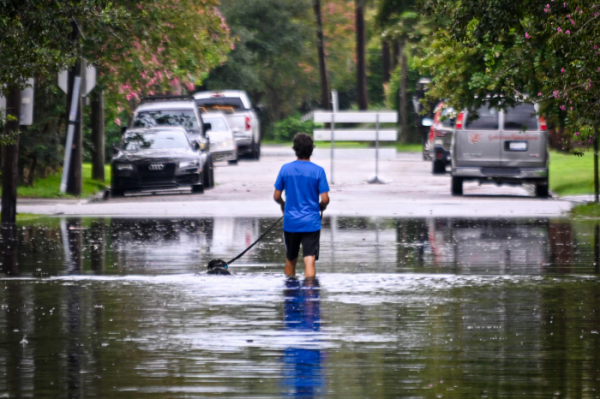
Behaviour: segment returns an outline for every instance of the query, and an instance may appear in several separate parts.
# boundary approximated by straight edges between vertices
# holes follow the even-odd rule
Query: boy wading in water
[[[286,264],[284,272],[288,276],[295,276],[295,270],[300,246],[302,244],[305,269],[305,278],[316,277],[315,262],[318,258],[321,223],[321,212],[325,210],[330,201],[328,196],[329,188],[324,169],[310,161],[314,146],[312,138],[308,134],[299,133],[294,137],[293,148],[298,159],[283,166],[280,171],[275,184],[274,201],[280,204],[284,217],[283,227],[286,252]],[[286,201],[281,197],[284,190],[286,195]]]

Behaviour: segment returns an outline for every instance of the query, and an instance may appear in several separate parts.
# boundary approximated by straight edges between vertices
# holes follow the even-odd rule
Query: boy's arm
[[[325,192],[320,195],[321,196],[321,200],[319,204],[320,210],[323,211],[326,209],[330,201],[329,194],[328,196],[328,192]]]
[[[273,197],[275,202],[279,204],[280,204],[282,212],[283,214],[285,206],[285,202],[282,197],[282,191],[276,189]]]

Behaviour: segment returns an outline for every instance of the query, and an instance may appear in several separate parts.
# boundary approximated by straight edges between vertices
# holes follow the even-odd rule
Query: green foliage
[[[229,28],[217,7],[218,0],[204,0],[200,2],[196,0],[128,0],[120,3],[130,16],[129,23],[126,27],[117,27],[113,35],[106,35],[99,41],[85,47],[85,57],[100,66],[100,84],[106,88],[106,98],[109,105],[109,117],[114,118],[145,96],[161,93],[181,90],[183,85],[192,92],[195,85],[200,83],[210,70],[225,61],[226,55],[234,45],[229,35]]]
[[[247,91],[254,103],[261,103],[265,106],[266,112],[262,119],[263,128],[268,129],[269,123],[282,118],[296,111],[302,103],[311,103],[318,92],[318,71],[308,54],[313,51],[311,44],[315,34],[312,28],[312,12],[311,3],[306,0],[249,0],[242,2],[234,0],[223,0],[221,9],[237,42],[227,61],[210,73],[205,85],[209,90],[238,89]]]
[[[109,0],[81,0],[77,2],[66,0],[40,1],[34,0],[21,0],[17,1],[0,1],[0,57],[2,64],[0,71],[0,87],[5,95],[10,87],[18,87],[23,88],[27,79],[33,76],[39,79],[54,77],[57,71],[65,68],[74,62],[84,44],[93,42],[110,33],[111,29],[125,23],[127,14],[122,7],[116,6]],[[85,26],[85,34],[80,41],[74,41],[70,38],[75,21],[80,26]]]
[[[277,122],[275,122],[273,131],[275,140],[280,141],[284,141],[291,142],[296,133],[304,133],[312,135],[314,128],[314,122],[310,119],[306,121],[302,122],[301,119],[301,115],[295,114]]]
[[[37,176],[44,177],[49,174],[53,173],[61,167],[64,153],[64,135],[65,129],[64,118],[66,98],[64,94],[54,83],[47,80],[37,80],[34,88],[35,102],[33,126],[21,127],[21,133],[19,143],[19,150],[20,180],[25,181],[31,185]]]

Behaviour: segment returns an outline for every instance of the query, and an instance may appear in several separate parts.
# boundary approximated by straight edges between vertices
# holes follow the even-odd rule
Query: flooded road
[[[325,218],[317,281],[285,281],[282,275],[284,251],[280,229],[276,229],[232,267],[235,277],[201,275],[210,258],[231,259],[264,232],[275,219],[228,218],[159,220],[48,218],[19,224],[16,243],[2,239],[0,256],[0,397],[235,398],[301,397],[390,398],[540,397],[593,398],[600,396],[600,290],[597,267],[596,224],[566,219],[437,219]]]

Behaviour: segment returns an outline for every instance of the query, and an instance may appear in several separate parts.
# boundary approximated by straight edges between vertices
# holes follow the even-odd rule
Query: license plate
[[[528,145],[528,143],[526,142],[509,142],[508,145],[508,150],[511,151],[527,151]]]

